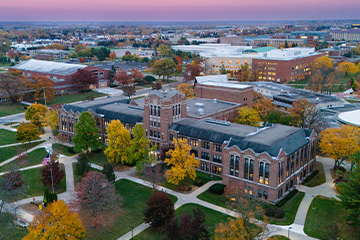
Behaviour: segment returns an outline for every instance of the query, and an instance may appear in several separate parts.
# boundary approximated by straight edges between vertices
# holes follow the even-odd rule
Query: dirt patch
[[[26,204],[21,206],[21,208],[28,212],[33,214],[34,215],[41,213],[41,211],[38,207],[41,202],[35,202],[35,204]]]

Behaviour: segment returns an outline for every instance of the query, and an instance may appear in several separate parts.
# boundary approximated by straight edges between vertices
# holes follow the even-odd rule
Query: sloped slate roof
[[[82,113],[83,111],[87,111],[90,109],[94,112],[96,112],[96,109],[102,106],[108,105],[111,104],[123,103],[124,104],[129,104],[130,100],[126,99],[114,98],[115,97],[111,98],[106,98],[98,99],[94,101],[89,101],[73,104],[66,104],[61,107],[67,111],[68,111],[72,110],[75,114],[75,112],[79,112]]]
[[[137,123],[142,123],[143,121],[143,109],[124,104],[120,104],[116,105],[107,105],[97,109],[96,112],[103,115],[105,119],[114,120],[120,120],[122,124],[127,123],[133,125]]]
[[[45,73],[58,75],[62,75],[66,76],[75,73],[78,69],[82,69],[88,66],[85,65],[75,64],[62,63],[58,62],[46,61],[31,59],[12,68],[25,71],[31,71]]]

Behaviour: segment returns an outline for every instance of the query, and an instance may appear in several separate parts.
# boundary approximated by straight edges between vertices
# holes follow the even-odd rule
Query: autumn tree
[[[246,107],[240,107],[238,113],[240,114],[235,118],[234,122],[237,123],[247,125],[255,126],[259,126],[259,123],[261,120],[258,112],[253,108],[245,106]]]
[[[52,239],[68,239],[81,240],[85,239],[86,231],[81,222],[78,216],[78,214],[70,212],[67,206],[63,200],[59,200],[48,205],[41,214],[37,214],[32,224],[28,229],[29,233],[22,239],[25,240]]]
[[[63,50],[67,49],[67,47],[60,43],[54,43],[52,44],[51,44],[45,47],[45,49],[52,49]]]
[[[155,50],[159,51],[160,55],[161,55],[165,57],[170,57],[174,55],[175,53],[176,52],[172,49],[171,49],[169,45],[162,44]]]
[[[54,85],[54,82],[47,77],[41,76],[34,76],[28,80],[26,84],[28,88],[32,90],[34,94],[34,99],[39,102],[39,99],[44,98],[46,103],[47,102],[51,101],[54,99],[55,95],[55,90],[53,89]]]
[[[182,83],[178,85],[177,90],[182,93],[186,95],[186,99],[190,99],[195,97],[194,88],[195,87],[191,84],[188,84]]]
[[[119,67],[116,71],[114,78],[114,81],[116,81],[120,84],[125,85],[133,84],[133,81],[130,75],[128,75],[127,71],[123,70],[120,68]]]
[[[163,178],[163,168],[161,164],[157,164],[154,166],[149,166],[151,165],[145,166],[144,173],[144,174],[150,178],[150,180],[152,187],[153,188],[155,189],[156,187]]]
[[[152,90],[158,90],[162,89],[162,87],[161,83],[157,82],[153,82],[152,86]]]
[[[57,160],[55,155],[51,155],[51,160],[48,164],[41,168],[41,178],[40,180],[43,184],[45,186],[55,186],[61,182],[65,176],[65,172],[64,169],[61,169],[59,161]]]
[[[210,240],[210,235],[207,228],[206,223],[205,225],[206,220],[205,216],[199,208],[193,208],[192,211],[192,215],[188,213],[182,215],[180,219],[174,219],[166,226],[167,237],[163,240]]]
[[[109,55],[110,59],[114,60],[116,57],[116,53],[115,52],[111,52]]]
[[[174,208],[174,204],[170,197],[170,195],[165,192],[155,190],[146,203],[147,204],[147,208],[144,212],[144,222],[149,224],[153,227],[157,228],[163,226],[167,223],[168,223],[174,218],[175,214]]]
[[[181,65],[182,64],[182,60],[181,57],[176,55],[177,56],[174,56],[175,60],[176,58],[177,64]]]
[[[17,131],[15,136],[16,140],[22,142],[22,143],[29,142],[34,140],[39,139],[40,135],[40,131],[39,131],[37,126],[31,123],[26,123],[22,122],[18,128],[17,126]]]
[[[12,103],[16,102],[20,99],[23,94],[26,87],[26,78],[16,71],[12,72],[12,71],[7,72],[9,73],[0,74],[0,91],[2,95],[5,98]]]
[[[155,161],[154,157],[150,152],[155,150],[155,146],[151,148],[150,145],[151,142],[149,138],[146,137],[146,133],[144,128],[142,124],[138,123],[137,123],[133,129],[132,132],[133,137],[130,141],[130,145],[127,149],[128,153],[128,162],[131,166],[132,165],[136,163],[137,169],[140,169],[142,165],[146,164],[150,164],[154,162]]]
[[[106,155],[109,162],[124,163],[129,163],[128,149],[130,146],[130,133],[119,120],[112,120],[110,124],[106,127],[106,132],[108,136],[108,147],[105,149],[104,154]]]
[[[17,197],[21,196],[26,191],[23,187],[24,182],[22,173],[17,170],[11,169],[2,176],[0,176],[0,200],[1,198],[0,205],[0,216],[1,216],[3,208],[7,202],[11,202],[15,201]],[[14,206],[13,204],[9,207]]]
[[[104,174],[94,171],[90,171],[76,186],[76,197],[77,195],[76,203],[80,208],[80,214],[84,221],[91,223],[92,227],[96,228],[109,224],[113,223],[114,216],[119,212],[121,204],[121,199],[119,195],[115,191],[115,187],[108,180]]]
[[[72,139],[72,140],[75,145],[74,149],[78,152],[82,151],[86,151],[90,149],[98,149],[100,145],[99,136],[98,134],[99,130],[96,125],[95,119],[94,118],[91,113],[86,111],[87,112],[82,112],[79,118],[79,122],[75,125],[75,135]]]
[[[326,92],[331,92],[332,89],[334,85],[337,81],[337,74],[335,71],[332,60],[326,56],[322,56],[314,60],[314,62],[312,68],[312,76],[311,74],[310,84],[311,90],[315,91]]]
[[[354,74],[358,73],[359,71],[359,70],[355,64],[354,63],[343,61],[345,62],[342,62],[338,64],[338,69],[343,72],[344,72],[346,76],[349,74],[353,75]]]
[[[87,47],[81,44],[77,45],[74,49],[75,53],[77,54],[81,51],[89,49]]]
[[[360,150],[360,131],[359,127],[354,126],[350,125],[343,125],[338,128],[330,128],[323,130],[320,134],[320,141],[319,146],[322,153],[334,159],[335,161],[334,169],[336,170],[341,164],[341,163],[351,155]]]
[[[266,98],[260,93],[254,92],[254,99],[253,108],[258,112],[261,119],[265,119],[263,118],[268,115],[270,112],[275,111],[276,107],[272,102],[270,98]]]
[[[201,74],[204,70],[203,64],[203,60],[199,59],[196,59],[191,62],[193,63],[187,64],[185,66],[185,70],[183,74],[184,80],[189,81],[194,80],[196,76],[200,76]]]
[[[62,107],[62,105],[60,104],[56,104],[52,106],[51,106],[49,110],[45,113],[45,117],[46,125],[51,127],[52,130],[55,130],[58,126],[58,112]]]
[[[165,59],[161,60],[157,60],[153,63],[152,68],[152,72],[154,75],[158,75],[160,78],[162,75],[163,81],[165,81],[165,77],[169,78],[175,71],[176,69],[176,65],[172,59]]]
[[[135,85],[126,85],[122,87],[121,90],[123,91],[123,95],[129,98],[130,100],[130,97],[136,94],[136,89]]]
[[[39,128],[41,128],[47,126],[48,122],[46,120],[46,115],[48,112],[49,111],[47,107],[41,104],[37,104],[35,103],[30,106],[29,106],[25,112],[25,119],[31,121],[29,122],[35,125]]]
[[[90,85],[95,84],[96,84],[97,81],[93,73],[86,69],[78,69],[71,77],[71,82],[74,86],[78,88],[78,91],[80,88],[87,89],[88,89]]]
[[[194,153],[190,154],[191,147],[188,144],[186,139],[177,139],[179,140],[174,139],[173,141],[174,149],[170,149],[166,154],[171,158],[166,158],[164,162],[169,166],[171,166],[171,168],[165,172],[165,176],[169,183],[176,185],[187,176],[188,176],[194,180],[196,176],[195,168],[199,165],[200,161],[195,158]]]
[[[138,70],[140,69],[134,68],[132,68],[130,75],[131,78],[133,83],[138,83],[144,81],[144,77],[142,73]]]
[[[244,63],[246,64],[241,65],[241,73],[239,79],[238,77],[238,81],[243,82],[247,81],[246,82],[250,80],[251,72],[250,68],[248,64],[249,63]]]

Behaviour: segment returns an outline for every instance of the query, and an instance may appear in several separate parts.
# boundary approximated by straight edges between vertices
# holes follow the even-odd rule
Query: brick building
[[[93,74],[97,81],[94,87],[96,88],[101,87],[107,87],[110,83],[111,71],[97,67],[78,64],[72,64],[56,62],[37,60],[32,59],[17,65],[8,69],[16,69],[22,71],[25,76],[29,78],[33,76],[42,76],[47,77],[54,82],[55,93],[58,94],[68,93],[77,91],[78,89],[71,84],[71,79],[78,69],[84,69],[89,70]]]
[[[253,59],[252,67],[258,71],[259,76],[259,80],[273,81],[285,83],[293,80],[302,79],[306,77],[311,75],[312,65],[314,60],[319,57],[323,56],[324,54],[315,52],[315,48],[291,48],[275,50],[269,51],[265,57]]]
[[[272,202],[276,202],[289,192],[294,185],[298,184],[312,171],[315,160],[315,132],[306,129],[277,125],[273,125],[261,128],[231,123],[227,121],[234,118],[241,103],[228,102],[216,99],[197,98],[186,100],[186,96],[175,90],[166,91],[150,91],[146,99],[129,100],[116,97],[105,98],[98,100],[70,105],[66,104],[59,112],[59,133],[68,139],[74,136],[74,127],[81,112],[88,111],[92,113],[100,130],[100,136],[103,142],[107,143],[106,127],[111,120],[118,119],[130,130],[137,122],[143,124],[147,135],[153,144],[157,145],[159,152],[169,148],[174,138],[186,138],[196,158],[200,160],[198,170],[214,175],[222,176],[225,184],[236,184],[249,194]]]

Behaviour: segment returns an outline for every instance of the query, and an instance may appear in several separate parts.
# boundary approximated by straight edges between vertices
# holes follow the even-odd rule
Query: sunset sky
[[[245,0],[144,0],[44,0],[0,0],[0,21],[211,21],[222,20],[227,21],[278,20],[343,19],[360,19],[360,0]]]

